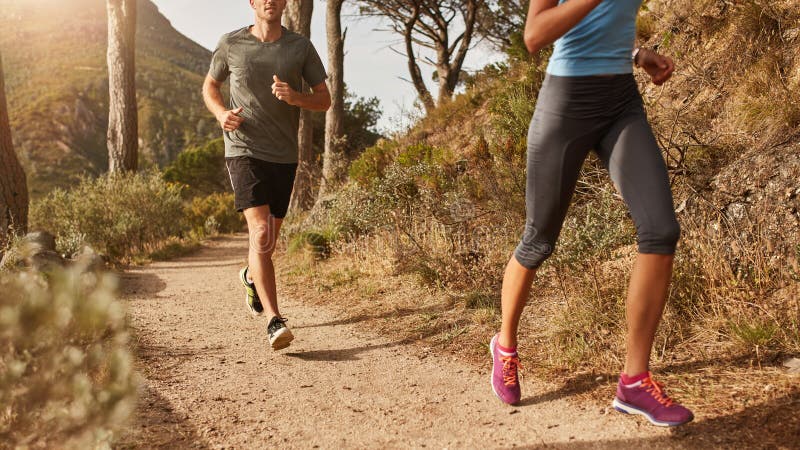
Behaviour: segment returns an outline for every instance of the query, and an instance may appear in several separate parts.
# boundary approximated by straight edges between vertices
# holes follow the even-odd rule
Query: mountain
[[[106,60],[107,22],[105,2],[100,0],[0,0],[0,49],[4,62],[12,131],[15,147],[27,171],[31,193],[38,196],[57,186],[68,187],[84,174],[93,175],[105,172],[108,164],[105,136],[107,123],[108,89]],[[201,87],[210,59],[210,52],[175,30],[150,0],[139,0],[137,31],[137,92],[139,112],[140,167],[163,166],[173,160],[179,151],[190,144],[199,144],[218,134],[216,125],[202,104]]]

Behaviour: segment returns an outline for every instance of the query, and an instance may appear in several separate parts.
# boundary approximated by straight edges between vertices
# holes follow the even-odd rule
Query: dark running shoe
[[[246,267],[241,270],[239,274],[241,282],[245,288],[246,292],[246,303],[252,314],[258,316],[263,314],[264,309],[259,297],[254,283],[249,282],[247,278],[248,267]]]
[[[271,320],[267,328],[269,337],[270,346],[275,351],[283,349],[289,346],[294,337],[292,333],[285,324],[287,319],[275,316]]]

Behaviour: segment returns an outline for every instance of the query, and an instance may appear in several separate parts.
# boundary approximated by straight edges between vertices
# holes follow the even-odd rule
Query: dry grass
[[[797,398],[796,380],[779,367],[784,357],[800,355],[800,237],[797,144],[800,133],[800,60],[800,10],[794,1],[749,0],[738,2],[671,0],[650,0],[640,18],[640,39],[675,57],[679,70],[666,88],[641,82],[648,113],[668,163],[683,232],[667,309],[653,349],[653,366],[678,398],[684,399],[704,417],[716,417],[723,411],[749,411],[756,405]],[[399,340],[419,343],[445,353],[455,353],[484,366],[487,340],[499,328],[499,295],[503,268],[520,235],[524,219],[524,135],[543,67],[532,63],[476,85],[478,89],[422,122],[399,142],[398,154],[419,142],[448,150],[455,158],[413,170],[396,170],[397,164],[388,161],[374,184],[360,184],[356,196],[332,209],[351,216],[381,218],[373,228],[363,227],[333,243],[330,260],[313,262],[314,279],[298,269],[291,278],[297,287],[309,282],[324,285],[326,297],[342,299],[344,320],[362,320]],[[586,167],[556,253],[540,272],[522,321],[520,339],[527,370],[546,380],[563,379],[563,391],[606,401],[624,356],[624,299],[635,250],[632,224],[603,171],[592,161]],[[405,193],[381,204],[386,192]],[[323,228],[337,227],[338,221],[325,222]]]

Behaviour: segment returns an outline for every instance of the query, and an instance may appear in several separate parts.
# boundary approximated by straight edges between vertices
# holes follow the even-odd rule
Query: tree
[[[0,55],[0,255],[10,233],[23,234],[27,233],[28,217],[28,195],[26,177],[23,169],[17,158],[12,141],[7,103],[5,94],[4,75],[2,63],[2,55]]]
[[[312,207],[314,202],[313,191],[315,168],[314,159],[315,155],[312,142],[313,138],[312,113],[307,110],[301,110],[298,138],[299,153],[297,174],[289,210],[306,210]],[[284,25],[289,29],[306,37],[310,37],[311,27],[311,21],[313,13],[313,0],[293,0],[288,2],[284,15]],[[308,87],[304,82],[303,89],[308,91]]]
[[[414,48],[415,44],[434,51],[436,55],[436,60],[424,59],[436,68],[436,79],[439,85],[438,103],[440,104],[451,99],[461,77],[464,61],[474,39],[479,14],[488,10],[486,0],[362,0],[362,13],[386,17],[391,23],[392,29],[403,36],[411,81],[417,91],[420,100],[429,112],[437,106],[425,83]]]
[[[344,127],[343,134],[346,138],[343,145],[347,163],[359,157],[365,149],[372,146],[383,137],[377,130],[377,125],[382,113],[379,99],[375,97],[369,98],[359,97],[349,91],[345,84],[344,113]],[[324,138],[326,122],[326,113],[317,112],[313,114],[314,138],[314,148],[318,158],[324,155]]]
[[[117,172],[136,171],[138,163],[138,117],[135,81],[135,47],[137,0],[107,0],[108,20],[108,44],[107,59],[109,79],[109,120],[107,138],[107,143],[109,154],[109,171],[113,173]]]
[[[489,0],[487,3],[487,9],[479,16],[477,26],[479,34],[493,44],[496,48],[507,51],[511,47],[520,44],[524,47],[522,43],[522,34],[526,17],[528,4],[528,0]]]
[[[344,177],[347,165],[346,146],[344,131],[345,109],[344,62],[344,44],[346,36],[346,30],[342,32],[341,19],[341,12],[344,0],[327,0],[326,26],[329,69],[329,78],[328,83],[332,101],[331,106],[326,114],[325,143],[322,177],[318,198],[322,198],[328,188],[332,185],[338,184]]]

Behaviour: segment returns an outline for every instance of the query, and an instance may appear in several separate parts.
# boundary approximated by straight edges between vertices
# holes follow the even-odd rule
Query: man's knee
[[[271,256],[274,251],[276,243],[276,237],[274,221],[267,221],[259,222],[249,225],[249,234],[250,248],[257,253],[263,255]]]

